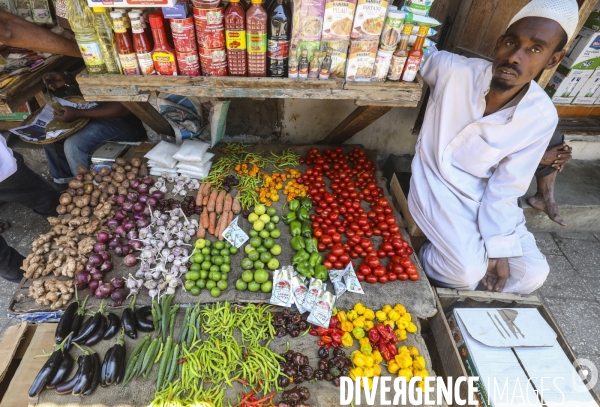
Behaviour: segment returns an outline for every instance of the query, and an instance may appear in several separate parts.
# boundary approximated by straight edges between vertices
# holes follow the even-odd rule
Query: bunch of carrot
[[[211,192],[211,184],[206,183],[201,185],[196,200],[196,205],[203,205],[203,211],[200,217],[199,227],[197,233],[197,238],[204,238],[207,232],[223,241],[223,232],[232,221],[234,216],[241,212],[241,205],[239,201],[239,194],[235,198],[224,190],[213,189]]]

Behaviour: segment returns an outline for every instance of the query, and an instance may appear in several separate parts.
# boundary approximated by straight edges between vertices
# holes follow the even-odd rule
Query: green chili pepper
[[[309,239],[304,239],[304,246],[306,251],[311,254],[319,252],[318,251],[318,242],[316,238],[307,238]]]
[[[313,268],[318,265],[322,265],[321,264],[323,260],[322,256],[318,253],[312,253],[310,256],[309,260],[308,260],[310,264]]]
[[[301,221],[308,221],[310,217],[307,209],[305,208],[300,208],[297,213],[297,219]]]
[[[284,215],[282,221],[283,219],[284,224],[289,225],[291,222],[296,220],[297,219],[297,215],[296,212],[288,212],[288,213]]]
[[[315,272],[314,277],[322,281],[326,281],[328,277],[328,271],[325,265],[316,265],[314,268]]]
[[[290,226],[290,232],[293,237],[301,235],[301,229],[302,223],[298,221],[292,221],[289,226]]]
[[[297,253],[293,256],[292,260],[292,264],[297,264],[303,261],[305,261],[309,260],[310,256],[310,254],[303,249],[301,249],[297,251]]]
[[[305,238],[311,238],[312,236],[312,225],[310,221],[303,221],[301,224],[301,235]]]
[[[300,203],[298,200],[294,199],[292,199],[288,204],[290,211],[295,212],[299,209],[301,204]]]
[[[304,239],[300,236],[295,236],[290,240],[290,244],[293,250],[297,251],[305,248],[305,243]]]
[[[313,276],[314,272],[309,262],[305,260],[305,261],[300,262],[296,267],[297,271],[305,277],[309,278]]]
[[[310,198],[306,197],[301,199],[301,207],[309,211],[312,209],[312,202]]]

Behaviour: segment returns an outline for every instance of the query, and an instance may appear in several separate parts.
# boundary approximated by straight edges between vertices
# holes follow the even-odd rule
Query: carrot
[[[204,197],[210,194],[211,184],[209,183],[207,183],[202,185],[206,186],[205,187],[205,188],[202,192]]]
[[[214,212],[210,212],[209,217],[209,223],[208,232],[213,235],[215,234],[216,220],[216,213]]]
[[[206,230],[203,226],[201,222],[200,224],[197,231],[197,238],[204,238],[206,234]]]
[[[208,191],[208,194],[204,195],[202,202],[202,204],[205,208],[207,206],[209,199],[210,195],[210,191]],[[209,189],[210,189],[210,187],[206,188]]]
[[[239,201],[239,194],[233,199],[232,208],[233,213],[237,215],[238,214],[241,212],[241,205]]]
[[[222,232],[223,232],[226,226],[225,226],[228,216],[226,212],[225,212],[220,216],[218,227],[216,231],[216,236],[219,240],[223,240]]]
[[[207,208],[209,211],[210,212],[214,212],[217,198],[218,192],[219,191],[215,190],[210,194],[210,196],[208,200]]]
[[[202,184],[199,189],[198,192],[196,199],[196,205],[198,206],[202,205],[202,201],[204,196],[203,194],[203,190],[205,189],[206,184]]]
[[[231,211],[227,211],[223,213],[224,218],[225,217],[221,231],[219,236],[222,240],[224,238],[223,233],[227,228],[231,222],[232,220],[233,213]]]
[[[232,211],[227,212],[229,213],[229,216],[227,224],[228,226],[233,220],[234,215]]]
[[[224,213],[226,211],[232,211],[232,207],[233,201],[232,195],[229,193],[227,193],[225,197],[225,201],[223,209]]]
[[[219,214],[223,213],[223,209],[226,191],[225,193],[225,190],[221,190],[218,195],[216,201],[216,212]]]
[[[204,229],[208,229],[209,225],[209,215],[208,211],[205,206],[201,215],[201,219],[200,223],[201,225]]]

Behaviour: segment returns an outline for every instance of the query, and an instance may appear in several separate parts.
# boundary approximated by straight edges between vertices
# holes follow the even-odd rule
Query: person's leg
[[[64,150],[64,140],[62,140],[57,142],[43,145],[44,150],[48,163],[50,175],[53,177],[55,182],[59,184],[67,183],[72,179],[73,175],[67,161]]]
[[[82,166],[89,168],[91,164],[91,154],[101,143],[109,141],[137,142],[146,139],[146,132],[140,120],[133,116],[129,116],[124,118],[106,119],[93,119],[82,129],[65,140],[64,150],[68,161],[69,166],[73,174],[77,173],[77,167]]]
[[[23,263],[24,257],[13,248],[8,245],[4,238],[0,234],[0,277],[13,282],[18,282],[22,279],[23,273],[20,268]]]

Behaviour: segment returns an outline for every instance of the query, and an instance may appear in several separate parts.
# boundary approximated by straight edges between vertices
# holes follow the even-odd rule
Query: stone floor
[[[590,360],[600,371],[600,233],[534,233],[541,251],[547,256],[551,271],[547,282],[536,292],[549,309],[578,358]],[[50,230],[47,223],[39,216],[16,204],[7,204],[0,207],[0,219],[10,220],[13,227],[3,234],[8,243],[24,254],[29,253],[31,241],[37,236]],[[0,279],[0,310],[6,310],[16,284]],[[9,326],[17,322],[8,318],[5,311],[0,311],[0,338]],[[600,381],[595,386],[596,392],[600,395]]]

